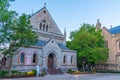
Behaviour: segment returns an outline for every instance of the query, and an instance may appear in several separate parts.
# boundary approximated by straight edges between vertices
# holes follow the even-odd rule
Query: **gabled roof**
[[[60,30],[54,20],[49,12],[45,6],[44,7],[33,14],[31,16],[31,22],[33,18],[34,21],[38,21],[37,22],[41,19],[45,18],[49,21],[51,26],[49,30],[49,32],[59,34],[63,36],[62,32]],[[32,23],[30,24],[34,27],[35,27],[37,26],[32,24]],[[43,14],[42,13],[43,12],[45,11],[45,13]],[[37,17],[35,20],[34,17]],[[40,15],[41,16],[36,16],[39,15]],[[39,14],[41,14],[43,15],[41,15]],[[37,25],[38,25],[38,24],[37,23]]]
[[[49,42],[50,41],[39,40],[38,41],[34,46],[44,46],[45,44]],[[67,45],[64,45],[61,43],[57,43],[60,48],[65,50],[69,50],[70,49],[65,46]]]
[[[120,25],[115,27],[114,27],[108,30],[109,32],[113,34],[117,34],[120,33]]]
[[[42,8],[33,14],[32,13],[31,17],[35,15],[41,11],[47,8],[45,7]]]

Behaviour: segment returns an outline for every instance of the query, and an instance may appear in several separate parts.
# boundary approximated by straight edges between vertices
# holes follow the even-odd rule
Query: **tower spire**
[[[46,7],[46,2],[44,2],[44,7]]]
[[[99,19],[97,19],[96,28],[97,32],[99,30],[101,30],[101,22],[100,24]]]
[[[64,40],[66,46],[66,37],[67,39],[66,27],[64,29],[64,38],[65,36]]]
[[[33,15],[33,8],[32,11],[31,15]]]
[[[64,29],[64,35],[66,38],[66,26]]]

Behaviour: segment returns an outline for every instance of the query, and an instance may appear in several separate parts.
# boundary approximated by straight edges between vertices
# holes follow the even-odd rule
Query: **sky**
[[[20,16],[23,13],[30,14],[34,13],[43,8],[44,4],[44,2],[46,2],[46,6],[51,15],[56,23],[60,29],[63,34],[64,32],[64,28],[66,28],[67,34],[67,40],[69,40],[69,33],[72,31],[79,29],[80,25],[84,23],[94,24],[95,25],[97,21],[97,19],[99,19],[102,25],[102,27],[104,26],[108,28],[110,28],[110,24],[111,25],[114,27],[120,25],[120,0],[15,0],[15,2],[12,2],[10,8],[8,9],[13,10],[15,10]]]

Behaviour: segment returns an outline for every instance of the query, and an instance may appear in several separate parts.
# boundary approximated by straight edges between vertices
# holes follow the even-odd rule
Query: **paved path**
[[[59,75],[47,75],[44,77],[35,77],[27,78],[23,78],[9,79],[0,79],[3,80],[120,80],[120,74],[104,73],[98,73],[94,74],[88,74],[74,75],[65,74]]]

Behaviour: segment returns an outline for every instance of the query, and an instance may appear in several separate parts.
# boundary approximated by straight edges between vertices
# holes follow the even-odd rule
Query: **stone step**
[[[49,75],[50,74],[63,74],[61,70],[60,69],[50,68],[48,70]]]

